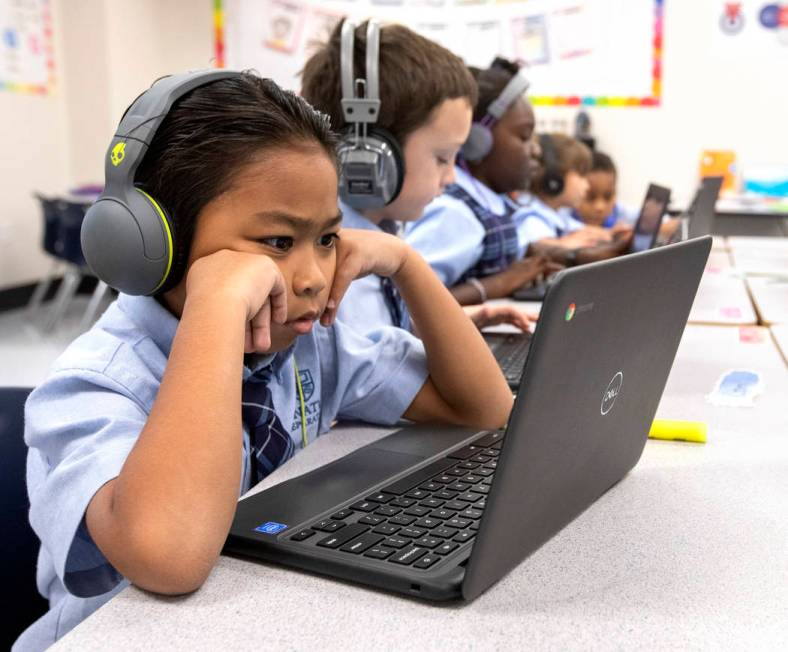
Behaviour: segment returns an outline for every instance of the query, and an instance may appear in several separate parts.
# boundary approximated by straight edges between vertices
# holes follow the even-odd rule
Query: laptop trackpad
[[[422,461],[422,456],[364,447],[346,456],[306,474],[281,483],[241,501],[238,505],[236,523],[241,519],[262,523],[272,520],[292,527],[325,511],[337,507],[340,503],[365,492],[369,488]]]

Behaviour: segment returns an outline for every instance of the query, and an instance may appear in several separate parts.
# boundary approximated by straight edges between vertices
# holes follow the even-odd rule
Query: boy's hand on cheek
[[[284,278],[274,261],[266,256],[228,250],[222,250],[196,260],[189,269],[186,285],[186,306],[201,305],[215,306],[217,310],[227,311],[236,306],[244,316],[245,329],[244,352],[263,351],[271,347],[270,326],[272,320],[281,324],[287,320],[287,290]]]
[[[329,326],[335,319],[338,306],[352,280],[372,274],[387,277],[394,276],[401,268],[408,256],[411,247],[395,236],[376,231],[353,229],[341,229],[337,245],[336,269],[326,308],[320,320],[322,325]]]

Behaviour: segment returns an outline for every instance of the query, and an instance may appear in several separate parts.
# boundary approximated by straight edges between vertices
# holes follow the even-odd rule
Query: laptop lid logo
[[[619,370],[615,375],[607,387],[603,395],[601,406],[601,414],[605,415],[611,410],[623,384],[623,373]]]

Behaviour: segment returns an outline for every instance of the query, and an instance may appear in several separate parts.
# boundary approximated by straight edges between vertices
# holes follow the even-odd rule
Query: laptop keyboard
[[[471,547],[483,514],[504,436],[503,431],[486,432],[472,443],[341,509],[330,516],[294,533],[288,540],[313,545],[349,555],[356,555],[420,569],[430,568],[451,553]]]
[[[522,375],[532,336],[530,333],[512,333],[496,339],[494,343],[493,353],[509,385],[514,386],[519,385]]]

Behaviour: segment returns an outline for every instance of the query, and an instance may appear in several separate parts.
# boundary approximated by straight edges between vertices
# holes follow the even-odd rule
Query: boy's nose
[[[293,290],[296,295],[303,296],[315,296],[325,289],[327,284],[325,276],[316,261],[305,261],[299,267],[293,277]]]

